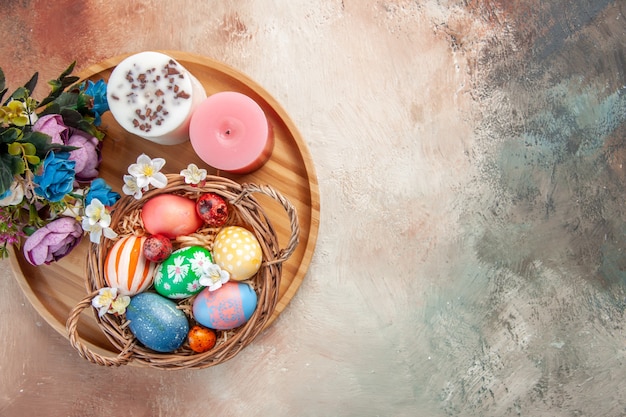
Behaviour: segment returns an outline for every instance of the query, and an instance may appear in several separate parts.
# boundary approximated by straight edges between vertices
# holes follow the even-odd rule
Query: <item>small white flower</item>
[[[98,295],[93,298],[91,303],[93,307],[98,308],[98,317],[103,317],[106,313],[117,314],[121,314],[125,313],[126,309],[130,302],[130,297],[128,296],[118,295],[118,288],[113,288],[105,287],[99,290]]]
[[[179,174],[185,178],[185,183],[197,185],[207,178],[207,169],[199,169],[196,164],[190,163],[187,168],[182,170]]]
[[[117,288],[112,288],[106,287],[99,290],[98,295],[93,298],[91,303],[93,307],[98,308],[98,316],[101,317],[105,315],[108,311],[111,305],[117,296]]]
[[[83,208],[83,200],[80,198],[76,198],[71,201],[72,202],[67,204],[64,211],[59,214],[59,216],[73,217],[79,219]],[[80,196],[84,196],[85,190],[81,188],[73,189],[73,193]]]
[[[130,297],[128,296],[118,296],[111,304],[110,309],[109,307],[108,313],[117,314],[124,314],[126,310],[126,308],[130,303]]]
[[[84,218],[82,222],[82,229],[90,234],[90,241],[93,243],[99,243],[102,235],[109,239],[114,239],[119,235],[109,227],[103,227],[98,223],[94,225],[89,225],[88,220]]]
[[[229,281],[230,275],[228,271],[222,269],[216,264],[210,263],[206,263],[203,268],[202,275],[199,280],[200,284],[207,287],[209,291],[214,291],[222,287],[223,284]]]
[[[165,160],[162,158],[156,158],[152,159],[142,153],[137,159],[137,163],[130,165],[128,171],[136,180],[136,183],[139,188],[143,188],[151,185],[157,188],[164,188],[167,184],[167,177],[162,173],[160,171],[165,164]]]
[[[82,229],[90,233],[90,241],[97,244],[100,240],[102,233],[106,237],[110,239],[117,237],[117,233],[110,228],[111,220],[111,216],[107,208],[99,200],[94,198],[91,202],[85,209],[85,216],[82,220]]]
[[[0,200],[0,206],[9,206],[16,205],[20,203],[24,197],[25,193],[23,182],[15,180],[11,185],[9,191],[5,197]]]
[[[90,204],[86,207],[85,212],[85,217],[90,225],[94,225],[100,222],[103,217],[107,215],[107,212],[106,208],[99,199],[93,199]],[[110,214],[109,217],[109,223],[110,221]]]
[[[125,184],[123,185],[122,190],[126,195],[131,195],[138,200],[142,198],[144,191],[147,191],[148,187],[142,188],[137,185],[137,181],[135,177],[131,175],[124,175],[123,178]]]

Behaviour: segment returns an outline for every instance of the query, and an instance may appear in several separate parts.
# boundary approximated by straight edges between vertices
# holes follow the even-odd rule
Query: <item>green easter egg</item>
[[[156,291],[163,296],[172,299],[181,299],[189,297],[199,292],[204,287],[200,285],[199,280],[202,275],[202,267],[208,263],[213,263],[213,259],[210,251],[205,248],[198,246],[191,246],[176,250],[164,261],[160,264],[155,274],[154,285]]]

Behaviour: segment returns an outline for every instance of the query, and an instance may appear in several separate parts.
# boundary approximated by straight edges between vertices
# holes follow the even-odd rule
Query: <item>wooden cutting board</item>
[[[300,226],[300,243],[288,261],[284,263],[279,294],[279,301],[270,323],[287,307],[306,275],[316,244],[320,215],[319,191],[313,163],[307,147],[292,120],[276,100],[257,83],[236,70],[206,57],[178,51],[159,51],[174,57],[202,83],[208,95],[222,91],[236,91],[252,97],[264,110],[275,134],[275,144],[271,158],[261,169],[247,175],[234,175],[217,172],[197,157],[189,142],[172,146],[159,145],[127,133],[115,121],[109,111],[104,115],[101,127],[106,131],[100,175],[117,191],[121,193],[122,176],[141,153],[166,159],[164,173],[178,173],[190,163],[195,163],[209,172],[227,177],[241,183],[245,182],[271,186],[285,196],[296,207]],[[10,261],[18,283],[28,299],[41,316],[58,332],[66,336],[65,322],[71,309],[87,295],[84,274],[86,255],[89,241],[86,237],[77,248],[60,261],[51,265],[35,267],[26,262],[21,253],[12,251]],[[98,326],[91,312],[83,314],[78,330],[85,344],[100,355],[113,355],[117,354]],[[282,248],[287,244],[291,231],[288,219],[282,207],[270,198],[259,195],[258,200],[274,225]],[[82,79],[107,80],[114,67],[128,55],[111,58],[90,67],[78,74]]]

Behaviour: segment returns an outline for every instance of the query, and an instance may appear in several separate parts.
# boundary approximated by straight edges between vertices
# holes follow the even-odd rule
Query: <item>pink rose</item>
[[[43,116],[37,120],[33,126],[33,131],[40,132],[46,134],[52,138],[52,143],[64,145],[69,137],[69,129],[63,122],[62,116],[58,114],[52,114]]]
[[[60,259],[69,253],[80,241],[83,235],[83,231],[80,223],[73,218],[67,217],[61,217],[40,228],[27,238],[24,244],[23,251],[26,260],[33,265],[38,266],[44,264],[49,264]]]
[[[96,138],[81,130],[71,128],[70,135],[65,144],[69,146],[73,146],[79,148],[70,152],[69,161],[75,161],[76,180],[80,182],[88,182],[98,177],[99,173],[98,168],[101,162],[101,152],[102,142]]]

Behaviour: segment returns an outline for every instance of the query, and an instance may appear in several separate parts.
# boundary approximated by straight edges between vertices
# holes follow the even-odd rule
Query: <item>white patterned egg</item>
[[[147,260],[143,254],[143,246],[146,238],[132,235],[121,238],[115,243],[108,253],[104,265],[104,276],[107,283],[110,287],[118,288],[120,293],[124,295],[135,295],[147,289],[152,284],[154,271],[157,264]]]

